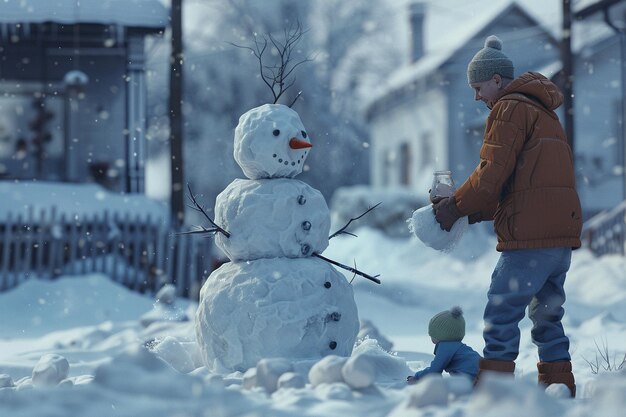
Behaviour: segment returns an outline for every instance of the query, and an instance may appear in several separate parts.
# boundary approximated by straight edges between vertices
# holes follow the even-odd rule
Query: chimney
[[[411,37],[410,42],[410,62],[413,63],[420,59],[424,54],[424,31],[423,24],[426,12],[426,4],[421,1],[415,1],[409,4],[409,13]]]

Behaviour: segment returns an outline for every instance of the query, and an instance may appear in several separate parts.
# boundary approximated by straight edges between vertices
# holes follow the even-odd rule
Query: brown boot
[[[479,383],[483,373],[486,372],[495,372],[505,374],[509,374],[513,375],[515,368],[515,361],[508,361],[490,360],[481,358],[479,362],[479,370],[474,382],[475,387]]]
[[[572,366],[570,361],[560,361],[558,362],[540,362],[537,364],[538,372],[538,383],[547,387],[548,385],[557,383],[558,384],[565,384],[569,389],[572,398],[574,398],[576,393],[576,388],[574,376],[572,372]]]

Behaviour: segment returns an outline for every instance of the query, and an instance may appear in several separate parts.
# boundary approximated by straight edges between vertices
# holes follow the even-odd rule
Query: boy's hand
[[[417,378],[414,376],[408,376],[407,379],[407,384],[410,385],[416,384],[418,382],[418,378]]]
[[[440,202],[443,199],[447,197],[437,196],[432,196],[431,191],[433,190],[429,189],[428,191],[429,195],[429,199],[432,204],[436,204]]]
[[[435,211],[435,215],[436,221],[440,224],[440,228],[450,233],[450,231],[454,224],[462,215],[458,210],[456,206],[456,202],[454,196],[452,197],[442,199],[437,203],[432,206]]]

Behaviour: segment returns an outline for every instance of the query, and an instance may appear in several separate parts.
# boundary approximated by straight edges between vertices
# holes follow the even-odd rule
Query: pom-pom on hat
[[[439,313],[432,317],[429,323],[428,332],[429,336],[440,341],[461,341],[465,335],[465,321],[463,317],[463,313],[461,307],[456,306],[448,310]]]
[[[502,41],[496,35],[491,35],[485,39],[484,48],[478,51],[468,65],[467,71],[468,83],[484,82],[492,78],[495,73],[505,78],[514,79],[514,66],[511,60],[505,54],[501,52],[502,48]]]

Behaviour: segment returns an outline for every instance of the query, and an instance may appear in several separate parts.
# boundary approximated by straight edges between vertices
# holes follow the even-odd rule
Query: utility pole
[[[573,62],[571,46],[571,27],[572,21],[571,4],[571,0],[562,0],[562,8],[563,20],[562,25],[561,48],[562,73],[563,79],[564,109],[564,128],[575,160],[575,142],[574,119],[574,105],[573,82],[574,78],[573,69]]]
[[[183,56],[182,33],[182,0],[171,0],[171,26],[172,34],[171,38],[169,112],[171,165],[171,198],[170,196],[172,226],[176,229],[180,229],[184,222],[184,204],[183,199],[184,195],[183,148],[182,91],[183,87]]]
[[[584,20],[598,13],[602,13],[605,22],[619,37],[620,46],[621,76],[621,93],[622,97],[621,104],[621,114],[619,120],[621,135],[621,157],[623,198],[626,199],[626,27],[623,22],[618,25],[614,20],[610,10],[614,6],[618,6],[622,4],[624,0],[600,0],[576,12],[575,17],[579,20]]]

